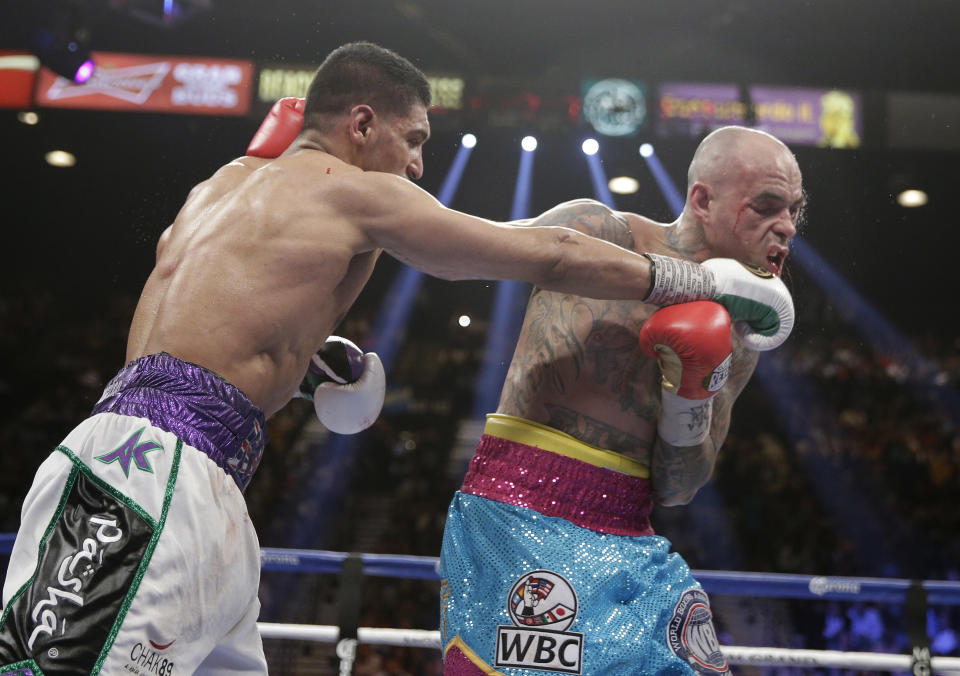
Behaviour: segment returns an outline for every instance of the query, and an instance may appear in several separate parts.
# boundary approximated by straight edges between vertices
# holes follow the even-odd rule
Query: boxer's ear
[[[351,140],[358,145],[364,145],[369,141],[372,136],[378,121],[377,115],[369,105],[361,104],[354,107],[350,112],[350,126],[349,133]]]

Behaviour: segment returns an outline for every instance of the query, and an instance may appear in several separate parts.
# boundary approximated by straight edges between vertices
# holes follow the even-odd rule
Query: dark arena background
[[[696,570],[805,575],[806,595],[710,590],[722,645],[908,654],[927,643],[935,656],[960,656],[958,597],[882,600],[860,593],[871,579],[957,582],[960,572],[960,315],[956,310],[960,169],[960,4],[948,1],[720,0],[702,1],[432,0],[6,0],[0,25],[0,137],[4,150],[0,287],[0,533],[16,533],[22,501],[38,464],[91,409],[108,379],[123,365],[127,327],[162,231],[170,224],[191,187],[243,151],[272,102],[302,93],[312,71],[329,51],[346,41],[369,40],[400,52],[430,76],[435,100],[421,186],[457,209],[496,220],[535,215],[565,200],[588,197],[665,222],[673,220],[693,151],[708,130],[729,123],[757,126],[782,138],[796,154],[810,200],[784,276],[797,308],[797,324],[787,344],[764,355],[738,404],[714,477],[689,506],[655,509],[653,525]],[[496,401],[500,384],[528,288],[510,287],[504,312],[494,312],[498,284],[420,278],[386,255],[337,333],[383,355],[389,381],[385,409],[373,427],[351,438],[328,434],[316,421],[309,403],[297,399],[269,421],[270,444],[246,498],[263,547],[437,557],[446,509],[480,433],[479,402]],[[261,622],[318,625],[371,627],[436,630],[439,582],[428,574],[417,578],[305,570],[295,555],[274,552],[264,560]],[[360,642],[352,668],[354,674],[441,674],[437,648]],[[272,673],[342,674],[334,642],[264,638]],[[738,673],[875,673],[868,667],[735,666]],[[96,70],[82,87],[59,77],[90,53]],[[633,192],[610,192],[608,180],[633,177]],[[537,139],[535,151],[520,148],[527,136]],[[11,534],[0,558],[5,569]]]

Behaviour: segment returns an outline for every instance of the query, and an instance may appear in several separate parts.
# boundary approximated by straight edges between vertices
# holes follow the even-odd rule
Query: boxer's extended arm
[[[653,447],[651,465],[651,477],[655,501],[666,506],[687,505],[712,475],[718,455],[729,429],[733,404],[749,380],[756,366],[759,354],[739,344],[735,340],[733,361],[728,381],[712,400],[712,416],[709,434],[699,445],[685,447],[670,445],[658,436]]]
[[[356,224],[366,239],[365,249],[381,248],[400,260],[431,275],[451,280],[476,279],[508,279],[530,282],[544,289],[598,298],[639,300],[648,293],[650,282],[650,261],[639,254],[559,225],[556,213],[550,212],[523,227],[489,221],[446,208],[429,194],[399,176],[375,172],[366,172],[344,178],[342,187],[334,198],[345,219]]]

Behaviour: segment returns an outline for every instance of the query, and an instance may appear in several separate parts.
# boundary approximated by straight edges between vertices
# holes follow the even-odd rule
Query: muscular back
[[[132,323],[127,348],[127,360],[161,351],[208,368],[240,388],[268,416],[286,403],[306,370],[310,355],[321,345],[368,280],[379,250],[371,249],[361,233],[327,198],[344,178],[358,170],[321,151],[303,151],[271,161],[247,157],[231,162],[193,190],[171,227],[160,237],[155,268],[147,280]]]

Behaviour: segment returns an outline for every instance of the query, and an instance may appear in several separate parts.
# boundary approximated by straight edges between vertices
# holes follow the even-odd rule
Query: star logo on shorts
[[[117,448],[109,453],[96,457],[96,459],[105,464],[109,464],[113,462],[118,462],[123,470],[125,477],[129,477],[131,460],[139,470],[153,474],[153,469],[146,455],[149,452],[162,449],[162,446],[152,441],[140,443],[140,437],[145,428],[141,428],[135,432],[122,444]]]

